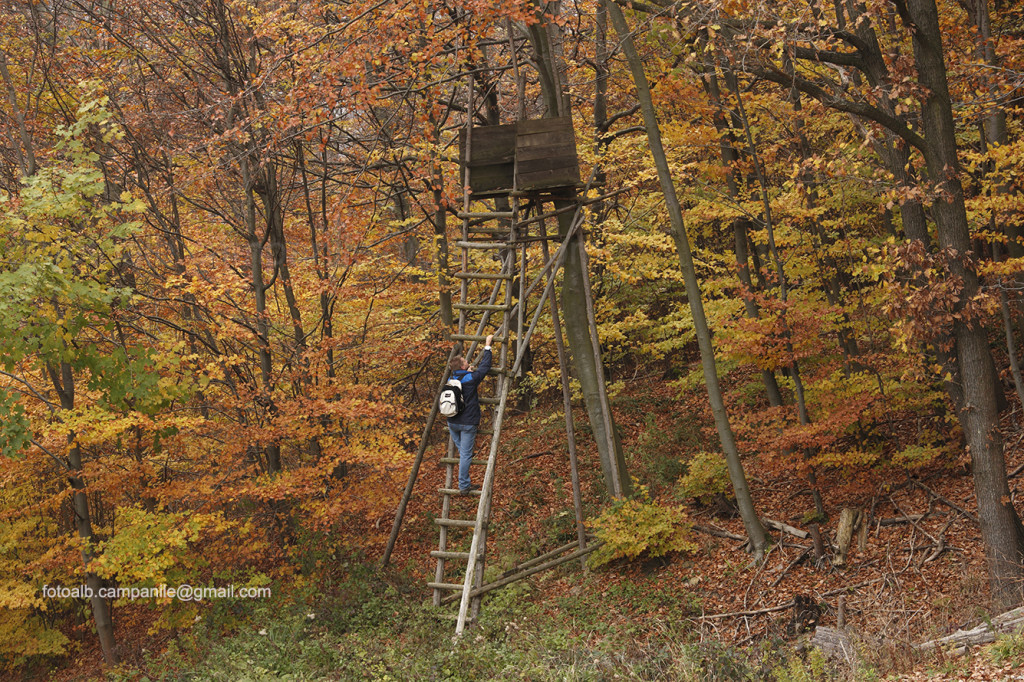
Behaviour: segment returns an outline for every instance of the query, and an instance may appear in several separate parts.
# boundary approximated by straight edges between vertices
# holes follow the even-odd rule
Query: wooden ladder
[[[430,555],[437,560],[435,580],[427,585],[433,589],[433,604],[438,606],[447,601],[444,597],[453,592],[462,592],[458,614],[447,614],[457,620],[456,635],[461,635],[467,623],[475,620],[479,612],[481,596],[472,592],[482,586],[485,564],[486,542],[500,435],[511,379],[508,372],[509,350],[516,330],[523,327],[514,323],[513,309],[521,310],[521,306],[514,306],[514,286],[517,275],[516,241],[519,201],[511,198],[508,210],[470,211],[468,196],[459,216],[462,220],[462,239],[456,243],[461,250],[461,271],[454,275],[461,280],[459,302],[454,306],[459,312],[458,333],[450,335],[452,340],[471,344],[465,357],[471,357],[476,346],[485,339],[485,331],[491,318],[500,312],[501,322],[492,342],[501,350],[493,355],[492,367],[487,376],[495,376],[493,395],[480,395],[481,408],[493,407],[489,425],[482,420],[478,435],[490,435],[489,453],[486,461],[474,457],[471,466],[486,465],[480,490],[471,492],[477,503],[474,518],[453,518],[453,501],[461,498],[457,480],[459,458],[453,443],[449,440],[447,457],[440,459],[447,467],[444,487],[439,489],[442,499],[441,515],[434,521],[439,527],[439,548]],[[453,551],[451,535],[460,529],[470,529],[469,549]],[[445,581],[452,561],[465,568],[461,583]],[[476,333],[466,333],[472,321]],[[478,302],[489,289],[489,295],[484,303]],[[455,501],[455,509],[460,509],[460,503]]]

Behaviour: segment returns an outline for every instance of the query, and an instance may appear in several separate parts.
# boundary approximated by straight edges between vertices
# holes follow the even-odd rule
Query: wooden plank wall
[[[474,195],[502,194],[511,191],[513,187],[516,135],[517,124],[474,127],[472,132],[470,168],[470,186]],[[465,160],[465,142],[466,132],[463,128],[460,132],[460,160]]]
[[[579,167],[571,118],[567,117],[519,121],[517,126],[516,137],[517,171],[517,186],[522,191],[571,186],[579,183]]]
[[[513,124],[473,127],[471,158],[469,165],[471,190],[475,196],[492,196],[509,192],[513,186],[513,172],[517,173],[517,186],[522,192],[573,186],[579,184],[579,167],[573,128],[570,117],[526,120]],[[465,129],[460,132],[460,159],[465,159]]]

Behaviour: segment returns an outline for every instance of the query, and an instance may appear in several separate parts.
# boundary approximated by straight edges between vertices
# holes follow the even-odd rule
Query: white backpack
[[[439,411],[441,415],[447,418],[453,418],[458,416],[464,409],[465,405],[461,382],[454,378],[449,380],[441,392],[439,398]]]

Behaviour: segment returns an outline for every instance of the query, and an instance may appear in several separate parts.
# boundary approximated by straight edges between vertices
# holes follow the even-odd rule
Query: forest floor
[[[767,640],[806,641],[816,624],[835,628],[842,600],[846,629],[868,661],[902,679],[1024,679],[1024,660],[996,663],[988,656],[949,657],[916,654],[913,645],[977,625],[991,617],[985,564],[971,476],[966,461],[942,462],[911,471],[899,468],[819,469],[817,477],[828,519],[820,528],[828,551],[816,562],[811,539],[769,529],[774,542],[762,565],[753,566],[742,541],[694,532],[700,550],[691,554],[616,565],[591,572],[604,594],[634,594],[617,614],[616,604],[609,604],[608,619],[656,618],[667,610],[682,607],[698,639],[710,638],[731,646],[748,647]],[[496,481],[488,553],[503,569],[575,538],[563,419],[536,409],[512,417],[503,436],[503,458]],[[692,449],[717,441],[710,417],[697,399],[682,405],[666,383],[654,379],[634,383],[613,400],[630,471],[658,497],[673,503],[673,480]],[[427,460],[423,467],[394,564],[408,566],[426,582],[433,579],[435,563],[428,555],[438,542],[431,519],[441,508],[431,489],[442,487],[445,466]],[[806,514],[814,508],[807,482],[774,472],[751,461],[746,464],[756,507],[761,516],[804,530]],[[1018,476],[1024,468],[1024,435],[1019,408],[1004,414],[1003,430],[1013,500],[1024,513]],[[577,570],[530,578],[540,587],[535,597],[552,605],[594,584]],[[832,565],[837,523],[844,508],[860,510],[869,520],[860,537],[855,537],[843,568]],[[695,526],[744,537],[742,520],[713,506],[691,507],[686,507]],[[594,514],[599,504],[599,469],[592,439],[586,437],[580,455],[586,512]],[[585,415],[578,409],[575,424],[586,424]],[[470,519],[475,504],[464,500]],[[814,605],[797,611],[795,601]]]
[[[992,616],[971,477],[964,462],[935,463],[913,471],[882,467],[846,472],[839,469],[818,470],[818,481],[828,517],[820,529],[829,547],[843,508],[863,510],[869,521],[866,534],[854,541],[844,567],[834,567],[832,550],[815,562],[810,539],[772,530],[773,544],[764,562],[754,566],[741,541],[695,531],[696,552],[588,569],[573,561],[487,595],[479,622],[458,648],[445,647],[453,627],[428,615],[437,541],[435,524],[446,467],[439,462],[445,433],[437,427],[389,569],[381,574],[372,569],[389,534],[392,518],[365,520],[372,548],[300,590],[245,613],[211,615],[183,634],[147,632],[146,618],[137,618],[120,640],[133,643],[125,665],[106,679],[281,679],[774,680],[1024,680],[1024,635],[1007,636],[992,645],[973,647],[967,656],[917,652],[913,645],[977,625]],[[546,404],[510,415],[504,432],[488,542],[488,581],[522,561],[575,540],[575,522],[562,416]],[[629,469],[656,499],[674,503],[674,485],[688,456],[715,441],[710,419],[698,398],[681,401],[661,380],[632,380],[613,400]],[[813,504],[805,481],[774,473],[752,458],[746,463],[756,506],[763,517],[801,529]],[[575,416],[581,442],[580,471],[588,517],[602,507],[599,465],[581,410]],[[817,626],[836,628],[841,599],[853,653],[829,660],[806,647]],[[1019,411],[1007,412],[1004,425],[1011,489],[1021,511],[1016,474],[1024,468],[1024,440]],[[707,531],[743,536],[742,520],[715,507],[687,505],[690,520]],[[38,679],[70,680],[103,678],[96,651],[82,651],[75,666],[48,671]],[[452,518],[472,518],[476,498],[455,498]],[[476,451],[485,453],[486,439],[481,438]]]

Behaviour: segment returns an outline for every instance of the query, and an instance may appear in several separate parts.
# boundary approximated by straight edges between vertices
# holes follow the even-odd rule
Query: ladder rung
[[[459,458],[450,458],[444,457],[440,459],[440,463],[449,464],[459,464],[460,462]],[[473,458],[471,461],[471,465],[482,465],[486,464],[486,460]]]
[[[461,559],[468,560],[470,554],[467,552],[459,552],[435,550],[430,552],[430,556],[434,558],[451,559]]]
[[[469,241],[458,241],[455,245],[461,248],[472,249],[501,249],[508,248],[508,244],[504,242],[491,242]]]
[[[480,435],[493,435],[493,430],[491,429],[478,429],[477,434]]]
[[[427,584],[428,588],[437,589],[449,590],[456,591],[461,591],[465,588],[463,584],[445,583],[428,582]]]
[[[473,272],[455,272],[454,277],[462,279],[488,279],[492,280],[503,279],[512,279],[515,275],[507,273],[495,273]]]
[[[487,373],[487,376],[497,376],[505,374],[505,370],[497,368],[490,368]]]
[[[439,488],[438,490],[441,494],[456,495],[462,495],[461,491],[457,488],[452,489],[446,488]],[[468,495],[478,496],[481,494],[481,490],[474,490],[467,494]]]
[[[493,212],[458,212],[457,215],[459,219],[498,219],[513,218],[513,212],[509,211],[495,211]]]
[[[501,311],[510,309],[511,305],[501,304],[470,304],[456,303],[453,307],[458,310],[478,310]]]
[[[476,526],[476,522],[472,520],[448,519],[435,518],[433,522],[437,525],[449,527],[474,528]]]
[[[478,401],[482,404],[489,405],[497,405],[500,403],[500,399],[496,397],[492,397],[480,396]]]
[[[468,334],[450,334],[449,339],[455,341],[455,340],[472,341],[485,341],[487,337],[482,335]],[[492,339],[493,342],[505,342],[505,337],[501,336],[494,336]]]

